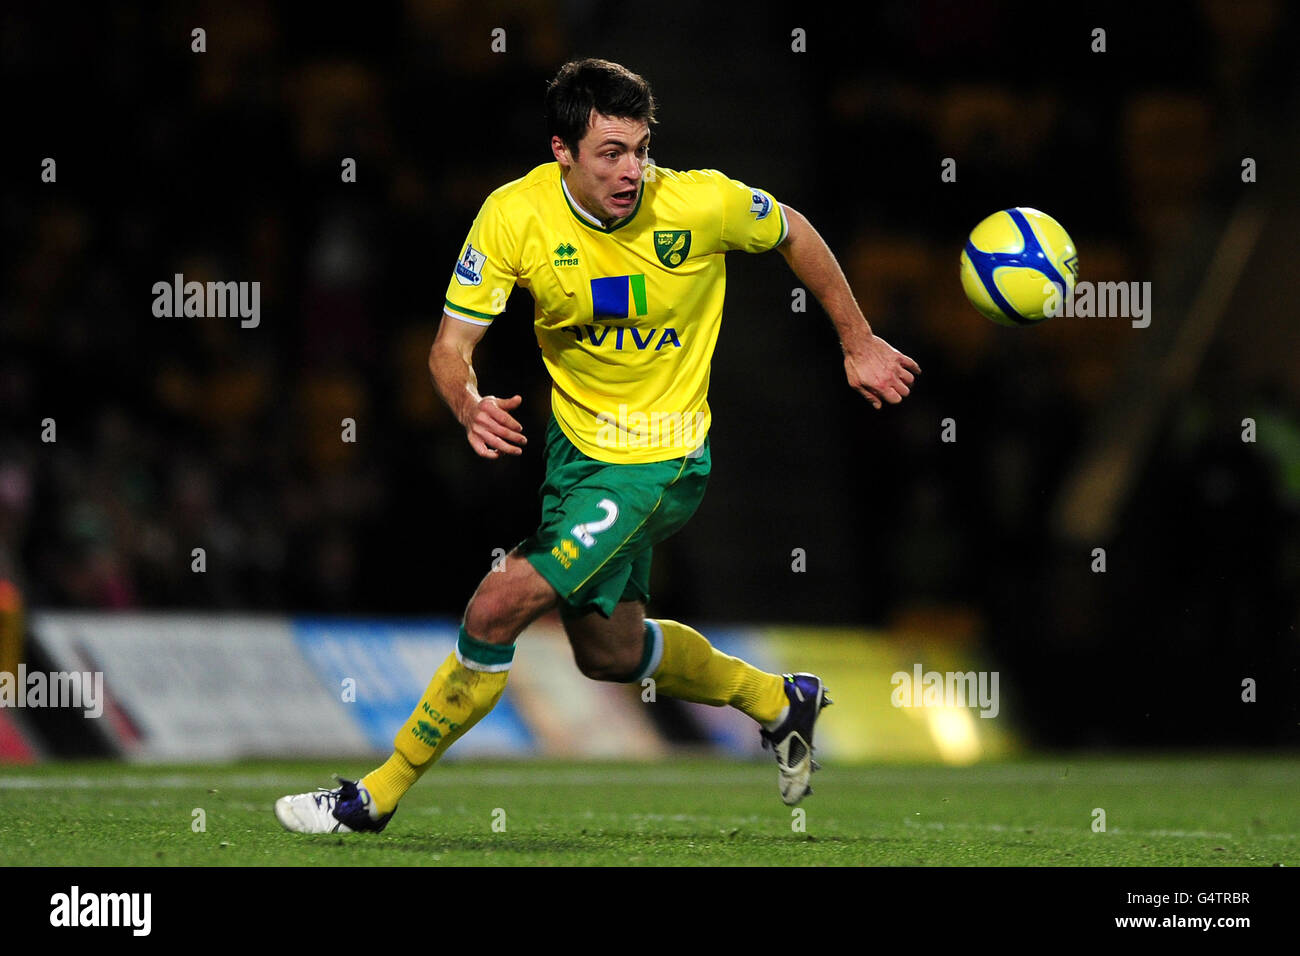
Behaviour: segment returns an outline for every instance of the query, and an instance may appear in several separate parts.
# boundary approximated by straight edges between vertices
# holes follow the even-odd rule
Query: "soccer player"
[[[540,528],[510,552],[503,572],[487,573],[467,606],[456,644],[396,738],[393,756],[358,782],[277,800],[276,815],[290,831],[313,832],[382,831],[409,787],[462,735],[491,710],[505,688],[517,637],[536,618],[557,605],[579,669],[592,680],[638,682],[653,677],[658,693],[692,702],[734,706],[760,723],[760,740],[775,751],[781,797],[791,806],[810,792],[813,732],[820,709],[829,702],[822,681],[812,674],[769,674],[713,648],[705,637],[684,623],[645,617],[652,549],[684,525],[702,500],[710,469],[708,379],[724,301],[725,252],[778,250],[831,316],[841,340],[848,383],[878,409],[902,401],[921,368],[872,333],[831,251],[804,216],[770,196],[712,170],[679,172],[647,164],[655,101],[643,78],[610,61],[587,59],[564,64],[547,89],[546,112],[554,160],[491,192],[474,222],[453,271],[429,364],[436,388],[464,427],[472,451],[489,460],[522,453],[528,440],[513,414],[522,398],[479,394],[472,353],[517,284],[535,299],[534,327],[553,386]]]

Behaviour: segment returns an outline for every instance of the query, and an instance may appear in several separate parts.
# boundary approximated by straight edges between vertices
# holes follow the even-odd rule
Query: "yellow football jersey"
[[[475,219],[448,286],[444,311],[456,319],[486,325],[502,312],[515,284],[528,289],[535,301],[535,333],[553,383],[552,411],[563,432],[586,456],[612,463],[645,463],[681,457],[701,446],[711,423],[707,394],[711,359],[720,325],[725,292],[725,252],[735,250],[758,253],[782,243],[789,229],[780,206],[768,192],[748,187],[712,169],[683,172],[648,166],[634,212],[607,228],[575,203],[564,185],[559,164],[550,162],[491,193]]]

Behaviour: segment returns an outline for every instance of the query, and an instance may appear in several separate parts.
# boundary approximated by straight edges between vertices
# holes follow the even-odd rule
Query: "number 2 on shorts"
[[[599,501],[597,505],[605,514],[605,518],[594,521],[579,523],[572,528],[571,534],[581,542],[584,546],[589,548],[595,545],[595,535],[604,531],[611,527],[617,519],[619,512],[617,505],[611,500],[607,498]]]

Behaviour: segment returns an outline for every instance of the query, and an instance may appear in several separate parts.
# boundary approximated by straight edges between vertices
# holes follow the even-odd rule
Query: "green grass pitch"
[[[1211,757],[1047,757],[966,768],[895,766],[829,766],[815,777],[816,793],[801,803],[802,821],[778,800],[774,765],[691,758],[652,764],[510,762],[442,764],[425,774],[383,834],[304,837],[282,831],[271,810],[275,797],[329,783],[333,772],[360,773],[358,762],[254,762],[217,766],[135,766],[117,763],[73,763],[0,769],[0,865],[94,866],[343,865],[770,865],[1300,866],[1300,757],[1231,755]],[[1093,832],[1098,808],[1105,811],[1105,832]]]

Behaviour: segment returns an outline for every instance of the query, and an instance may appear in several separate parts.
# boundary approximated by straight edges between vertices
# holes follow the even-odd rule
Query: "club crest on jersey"
[[[656,230],[653,235],[655,251],[657,256],[662,263],[670,269],[675,268],[683,262],[689,253],[691,242],[691,234],[689,230]]]
[[[756,191],[752,191],[750,212],[754,215],[757,220],[762,221],[770,212],[772,207],[772,203],[771,199],[761,192]]]
[[[482,271],[486,261],[486,255],[473,249],[472,245],[467,244],[464,256],[457,264],[454,271],[454,277],[460,284],[468,286],[478,286],[482,281]]]

